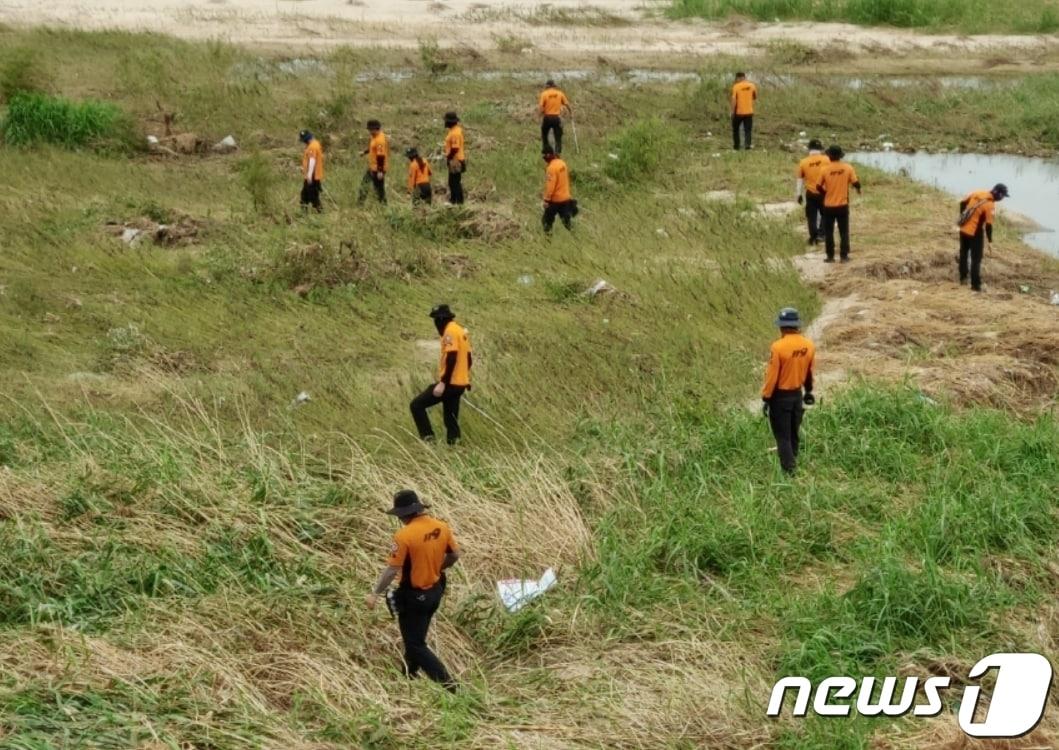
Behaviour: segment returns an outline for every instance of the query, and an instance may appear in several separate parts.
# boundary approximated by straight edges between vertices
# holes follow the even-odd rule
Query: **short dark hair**
[[[381,122],[376,119],[372,119],[367,121],[367,130],[374,130],[381,129]]]
[[[736,74],[736,78],[745,78],[746,76],[745,72],[739,70]]]

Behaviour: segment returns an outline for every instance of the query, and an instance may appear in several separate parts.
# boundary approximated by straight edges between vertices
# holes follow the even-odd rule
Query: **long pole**
[[[576,125],[573,112],[571,111],[570,115],[572,130],[575,146],[575,150],[579,155],[580,151],[578,140]]]

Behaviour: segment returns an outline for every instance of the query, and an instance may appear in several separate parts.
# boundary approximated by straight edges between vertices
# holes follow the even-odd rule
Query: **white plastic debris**
[[[552,587],[558,581],[553,568],[548,568],[539,580],[504,579],[497,582],[497,590],[502,603],[509,612],[513,613],[517,611]]]
[[[1050,299],[1050,304],[1059,306],[1059,293],[1054,290],[1051,290]]]
[[[807,132],[805,131],[800,131],[798,135],[799,135],[800,138],[804,138],[807,136]]]
[[[133,245],[140,237],[142,233],[141,229],[131,228],[125,228],[121,235],[122,242],[127,245]]]
[[[609,283],[602,279],[598,279],[586,290],[585,294],[588,296],[593,297],[598,295],[615,291],[613,287]]]
[[[1030,292],[1030,287],[1027,285],[1019,285],[1019,289],[1021,293],[1025,294]]]
[[[233,136],[229,135],[213,145],[212,150],[217,153],[230,153],[236,151],[238,148],[237,144]]]
[[[517,282],[521,285],[525,286],[529,286],[533,284],[534,279],[532,275],[524,274],[518,277]]]
[[[153,148],[159,146],[160,143],[158,138],[153,135],[147,135],[146,140],[149,148]]]
[[[311,401],[310,393],[303,391],[298,393],[294,400],[292,402],[291,406],[294,407],[300,406]]]
[[[882,147],[884,151],[892,151],[894,147],[895,143],[887,141],[882,144]]]
[[[608,158],[614,161],[618,161],[620,157],[615,153],[611,152],[607,154]]]

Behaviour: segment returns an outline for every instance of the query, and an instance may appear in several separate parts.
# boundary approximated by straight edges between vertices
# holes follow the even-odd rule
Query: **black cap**
[[[459,118],[456,112],[451,111],[445,113],[444,117],[444,121],[446,125],[451,125],[459,122]]]
[[[309,130],[301,130],[298,137],[301,142],[308,143],[312,140],[313,136]]]
[[[545,86],[548,88],[552,88],[556,86],[555,81],[552,79],[548,79],[546,82]]]
[[[843,158],[845,154],[842,148],[836,144],[829,146],[826,152],[826,155],[833,160],[839,160]]]
[[[375,119],[370,119],[372,120],[368,120],[366,126],[368,130],[374,130],[381,129],[381,124],[379,120]]]
[[[429,506],[422,503],[416,493],[412,490],[402,490],[393,495],[393,507],[389,510],[383,512],[401,518],[422,513]]]
[[[432,308],[429,314],[430,317],[436,320],[450,320],[456,317],[447,304],[439,304]]]
[[[419,153],[416,147],[409,147],[405,152],[406,157],[409,159],[414,159],[418,157]]]
[[[996,184],[991,192],[997,197],[1006,198],[1010,196],[1008,188],[1005,184],[1001,183]]]
[[[745,78],[746,76],[745,72],[741,71],[740,71],[735,74],[735,76],[737,79],[741,78]]]
[[[814,150],[823,150],[823,146],[822,142],[818,139],[811,139],[808,144],[808,148]]]

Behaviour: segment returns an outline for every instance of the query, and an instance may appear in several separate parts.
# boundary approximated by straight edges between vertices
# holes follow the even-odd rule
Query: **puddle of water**
[[[1059,258],[1059,213],[1055,208],[1059,192],[1059,161],[1036,158],[1002,155],[871,152],[850,154],[850,160],[914,179],[944,190],[961,199],[973,190],[990,188],[1001,181],[1010,189],[1012,196],[998,205],[1000,216],[1007,210],[1026,216],[1036,222],[1042,229],[1024,235],[1025,243]],[[953,216],[958,212],[954,204]]]

